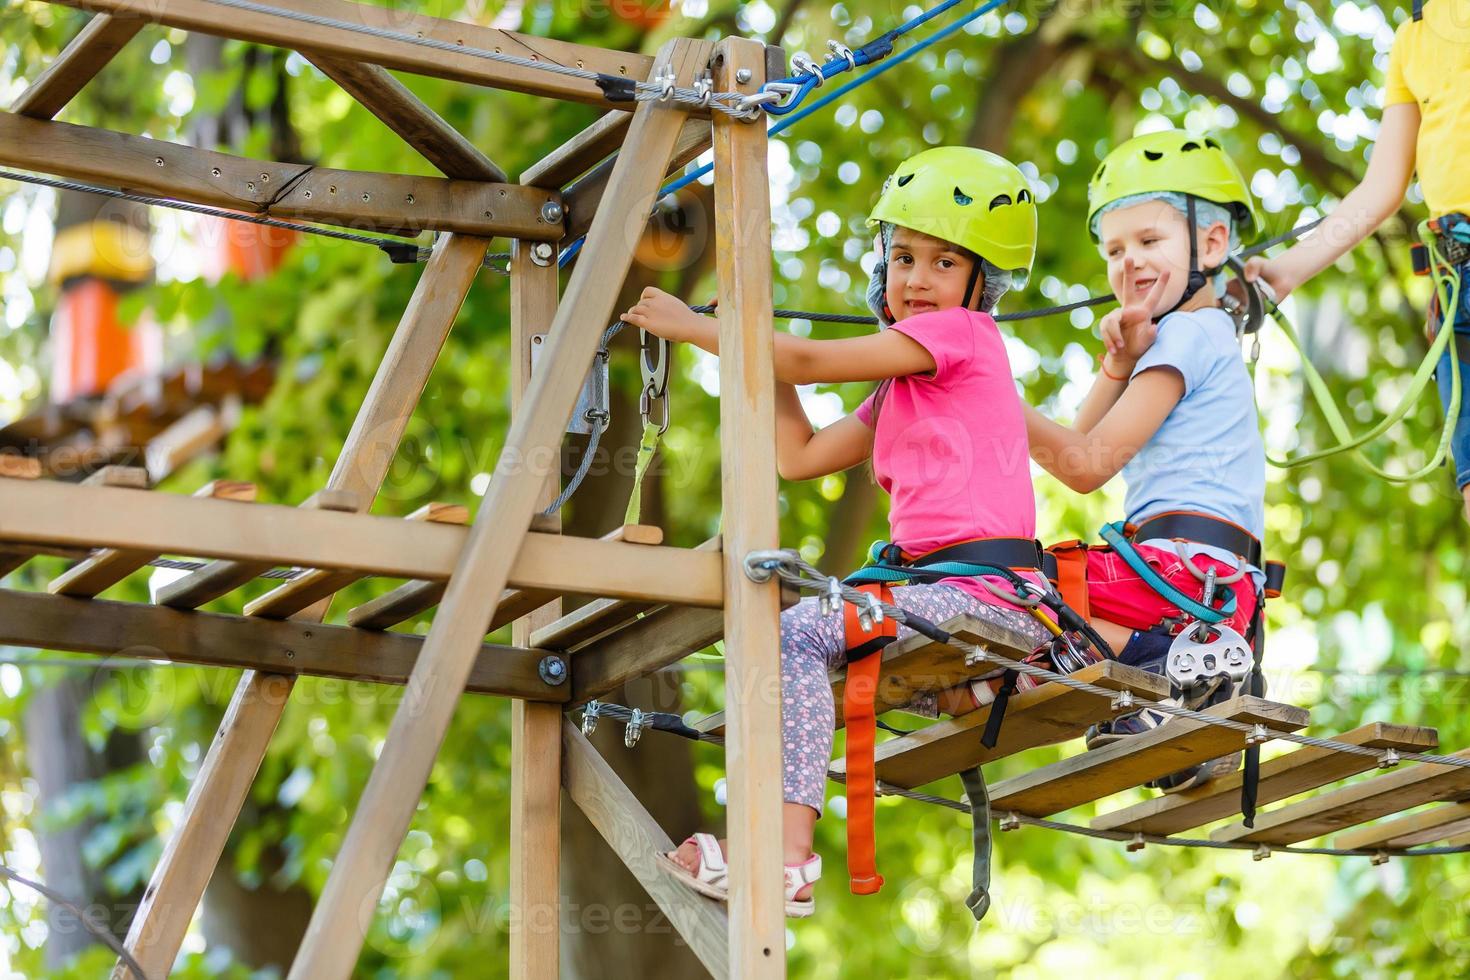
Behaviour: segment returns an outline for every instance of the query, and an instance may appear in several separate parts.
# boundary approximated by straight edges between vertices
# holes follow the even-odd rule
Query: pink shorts
[[[1087,551],[1087,573],[1088,595],[1092,617],[1137,630],[1152,628],[1166,618],[1178,618],[1184,613],[1162,597],[1150,586],[1111,548],[1097,548]],[[1203,598],[1203,583],[1185,567],[1183,559],[1172,550],[1149,545],[1136,545],[1137,550],[1149,565],[1173,586],[1195,599]],[[1248,574],[1225,588],[1234,590],[1237,601],[1236,613],[1225,624],[1243,634],[1247,631],[1256,606],[1255,584]],[[1204,555],[1196,555],[1193,562],[1202,572],[1214,568],[1222,577],[1234,571],[1231,565]]]

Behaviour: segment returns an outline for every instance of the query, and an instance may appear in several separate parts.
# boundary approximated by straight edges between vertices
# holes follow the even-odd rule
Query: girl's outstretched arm
[[[1184,395],[1185,388],[1183,376],[1172,368],[1158,367],[1146,370],[1133,379],[1110,412],[1087,433],[1075,431],[1052,421],[1031,406],[1023,404],[1032,459],[1075,492],[1089,493],[1099,488],[1120,471],[1152,437]]]
[[[853,414],[815,432],[793,385],[778,382],[775,393],[778,473],[783,479],[795,481],[813,479],[844,470],[863,462],[872,455],[873,431]]]
[[[933,357],[920,343],[893,329],[848,339],[813,340],[778,331],[775,335],[775,380],[792,385],[868,381],[932,372],[937,368]],[[719,354],[719,320],[694,313],[685,303],[655,287],[646,287],[638,303],[621,317],[622,321],[672,341],[690,343],[713,354]]]

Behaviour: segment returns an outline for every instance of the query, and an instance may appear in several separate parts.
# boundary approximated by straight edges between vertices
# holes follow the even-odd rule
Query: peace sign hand
[[[1157,324],[1153,322],[1154,310],[1164,294],[1170,280],[1170,272],[1166,269],[1160,271],[1156,280],[1143,292],[1137,283],[1136,266],[1131,258],[1125,258],[1122,284],[1121,307],[1107,314],[1101,321],[1100,332],[1105,348],[1104,368],[1113,376],[1128,378],[1137,361],[1152,345],[1157,335]]]

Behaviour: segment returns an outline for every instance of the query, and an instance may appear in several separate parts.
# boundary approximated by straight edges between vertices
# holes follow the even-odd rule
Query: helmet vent
[[[1200,144],[1194,141],[1190,141],[1182,145],[1181,150],[1184,151],[1193,151],[1200,150],[1201,148]]]
[[[967,195],[959,188],[955,186],[954,191],[954,199],[956,203],[962,206],[967,206],[973,203],[973,198]]]
[[[989,209],[993,210],[1000,206],[1007,205],[1011,205],[1013,202],[1009,195],[1001,194],[993,198],[989,205]]]
[[[905,186],[914,179],[915,174],[911,173],[906,175],[902,175],[897,178],[897,185],[901,187]]]
[[[1205,145],[1218,151],[1222,149],[1221,145],[1213,138],[1205,138]]]
[[[1163,158],[1164,154],[1162,152],[1150,150],[1144,150],[1144,157],[1151,161],[1157,161]]]
[[[1032,193],[1027,189],[1022,188],[1018,193],[1016,199],[1018,203],[1028,203],[1032,201]]]

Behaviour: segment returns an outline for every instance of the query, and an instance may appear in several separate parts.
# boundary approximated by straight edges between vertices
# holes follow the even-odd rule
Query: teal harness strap
[[[890,564],[885,558],[885,551],[890,547],[887,541],[874,541],[869,549],[867,563],[844,578],[844,584],[855,585],[877,583],[896,584],[909,582],[915,578],[998,576],[1012,581],[1016,574],[1009,569],[990,564],[953,561],[938,562],[921,566],[901,566]]]
[[[1102,526],[1100,535],[1128,565],[1136,573],[1160,596],[1194,618],[1213,625],[1222,622],[1235,614],[1237,602],[1233,589],[1227,589],[1225,601],[1219,608],[1208,606],[1191,597],[1174,586],[1156,572],[1146,561],[1126,536],[1124,522],[1116,522]]]

